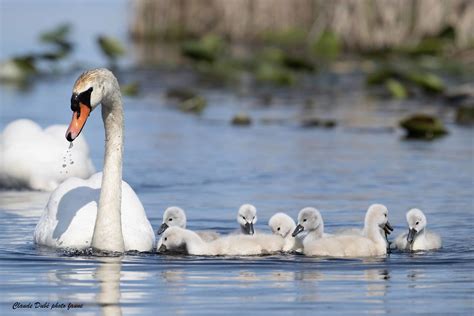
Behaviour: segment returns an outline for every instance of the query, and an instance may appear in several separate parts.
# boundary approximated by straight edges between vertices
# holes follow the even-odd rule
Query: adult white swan
[[[8,188],[23,188],[36,190],[51,191],[66,179],[72,176],[83,178],[89,178],[95,171],[89,155],[89,150],[85,139],[81,136],[76,140],[74,148],[69,151],[67,141],[64,137],[65,125],[53,125],[43,129],[30,119],[20,119],[9,123],[0,135],[0,186]]]
[[[120,89],[117,79],[109,70],[103,68],[90,70],[83,73],[75,83],[71,100],[71,107],[73,114],[71,123],[66,133],[66,137],[70,142],[77,138],[86,122],[89,115],[98,105],[102,103],[102,114],[105,130],[105,152],[103,172],[94,175],[87,180],[76,178],[71,178],[62,183],[52,194],[35,230],[34,237],[36,243],[52,247],[81,249],[91,247],[99,250],[121,252],[131,250],[148,251],[153,248],[155,241],[154,232],[140,201],[131,187],[122,180],[123,126],[123,110]]]

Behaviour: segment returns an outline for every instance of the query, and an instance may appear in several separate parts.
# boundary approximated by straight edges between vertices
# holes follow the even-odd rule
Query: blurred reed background
[[[389,48],[416,42],[427,36],[436,34],[450,26],[456,34],[456,47],[465,48],[472,44],[474,36],[474,1],[467,0],[291,0],[138,0],[133,3],[133,19],[131,25],[131,34],[135,40],[147,40],[159,38],[177,39],[184,37],[200,36],[210,33],[216,34],[232,41],[245,42],[257,42],[275,39],[298,41],[304,42],[313,40],[326,31],[332,32],[338,36],[346,49],[355,50],[368,50]]]

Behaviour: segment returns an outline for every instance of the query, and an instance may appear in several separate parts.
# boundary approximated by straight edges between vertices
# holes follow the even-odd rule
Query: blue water
[[[384,259],[350,260],[332,260],[292,255],[239,258],[209,258],[186,256],[163,256],[151,253],[110,258],[73,254],[35,247],[32,240],[33,230],[50,193],[22,191],[0,191],[0,297],[2,315],[38,314],[40,309],[13,309],[14,302],[38,302],[83,304],[81,309],[48,309],[59,314],[88,314],[101,313],[105,315],[188,314],[299,314],[472,314],[474,310],[474,202],[473,198],[474,162],[473,130],[452,125],[452,113],[434,99],[400,102],[379,100],[364,92],[361,75],[349,75],[336,78],[320,78],[318,84],[309,82],[304,93],[296,89],[270,90],[275,97],[271,106],[263,105],[259,97],[261,90],[246,87],[247,93],[200,84],[194,76],[180,70],[142,71],[129,70],[119,74],[121,81],[143,81],[141,97],[125,99],[125,145],[124,178],[136,191],[155,230],[159,227],[163,210],[170,205],[178,205],[187,210],[189,229],[215,229],[224,234],[236,228],[235,215],[240,204],[249,202],[257,207],[259,220],[255,229],[267,232],[266,222],[274,212],[283,211],[295,218],[299,209],[305,206],[315,206],[321,211],[328,232],[344,227],[361,227],[366,208],[374,202],[386,204],[395,236],[406,231],[405,212],[412,207],[422,208],[428,217],[428,226],[442,235],[444,246],[440,251],[414,254],[396,252]],[[72,71],[65,74],[43,77],[25,90],[0,85],[0,131],[11,120],[27,117],[44,126],[68,122],[70,115],[69,101],[72,85],[79,72]],[[431,142],[405,141],[400,130],[392,128],[401,116],[420,110],[440,113],[447,123],[450,133],[447,137]],[[166,88],[177,85],[194,86],[208,99],[209,105],[201,117],[182,113],[164,96]],[[100,113],[92,113],[84,131],[96,169],[101,170],[104,138]],[[299,126],[299,117],[313,115],[338,119],[339,125],[333,129],[304,129]],[[231,126],[229,122],[234,113],[248,111],[255,123],[248,128]],[[105,15],[125,11],[120,4],[110,11],[101,7]],[[307,109],[303,105],[308,97],[315,98],[315,108]],[[261,118],[284,119],[283,123],[263,124]],[[2,52],[6,44],[16,42],[2,32]],[[86,11],[89,2],[77,6],[78,12]],[[92,54],[93,63],[100,63],[100,55]],[[88,56],[87,49],[81,49],[77,56]],[[104,23],[105,31],[113,27]]]

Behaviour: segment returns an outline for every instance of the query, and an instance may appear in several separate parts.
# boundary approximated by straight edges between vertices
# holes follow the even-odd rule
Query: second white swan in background
[[[8,124],[0,135],[0,186],[5,188],[53,191],[61,182],[70,177],[89,178],[95,171],[89,155],[89,148],[84,138],[80,135],[74,143],[74,147],[68,150],[70,143],[64,138],[65,125],[53,125],[43,129],[34,121],[27,119],[19,119]]]

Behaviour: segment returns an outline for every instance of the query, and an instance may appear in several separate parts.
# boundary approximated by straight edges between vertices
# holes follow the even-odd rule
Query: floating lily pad
[[[69,24],[62,24],[50,31],[44,32],[40,34],[40,39],[42,42],[49,43],[62,43],[67,41],[67,37],[68,37],[70,33],[71,27]]]
[[[393,98],[398,99],[404,99],[407,97],[408,93],[405,87],[400,81],[393,79],[388,79],[386,82],[386,87],[387,89],[390,93]]]
[[[337,124],[338,123],[334,120],[330,119],[323,119],[316,117],[310,117],[302,120],[302,122],[301,126],[305,128],[323,127],[324,128],[332,128],[336,126]]]
[[[440,119],[434,116],[426,114],[415,114],[400,121],[400,125],[406,132],[407,138],[426,139],[427,140],[442,136],[448,133],[446,129]]]
[[[120,57],[124,55],[126,51],[123,45],[119,40],[112,37],[102,35],[98,37],[97,41],[102,51],[106,56],[108,58],[113,61]]]
[[[288,70],[280,66],[268,63],[262,63],[257,67],[256,77],[258,81],[268,82],[279,85],[291,85],[295,83],[295,76]]]
[[[242,113],[238,113],[240,114],[237,114],[232,118],[231,123],[233,125],[243,126],[247,126],[252,124],[252,120],[250,116],[248,114]]]
[[[407,74],[407,78],[412,82],[423,89],[427,92],[440,93],[444,91],[444,86],[443,82],[440,77],[434,74],[430,73],[414,72],[410,72],[412,73]]]
[[[130,96],[136,96],[138,95],[140,90],[140,86],[138,82],[133,82],[121,86],[121,91],[123,95]]]
[[[474,105],[469,106],[467,105],[465,106],[461,106],[457,109],[456,113],[456,117],[455,119],[457,124],[464,125],[474,125]]]
[[[199,114],[204,110],[207,105],[207,103],[206,99],[200,96],[195,96],[180,103],[179,105],[179,109],[184,112]]]
[[[218,36],[214,35],[207,35],[199,40],[193,40],[183,43],[181,50],[182,54],[187,57],[199,61],[214,62],[223,51],[225,47],[224,41]]]
[[[198,96],[198,93],[194,90],[183,87],[174,87],[176,88],[171,88],[166,91],[166,96],[167,98],[176,99],[180,101],[184,101]]]

